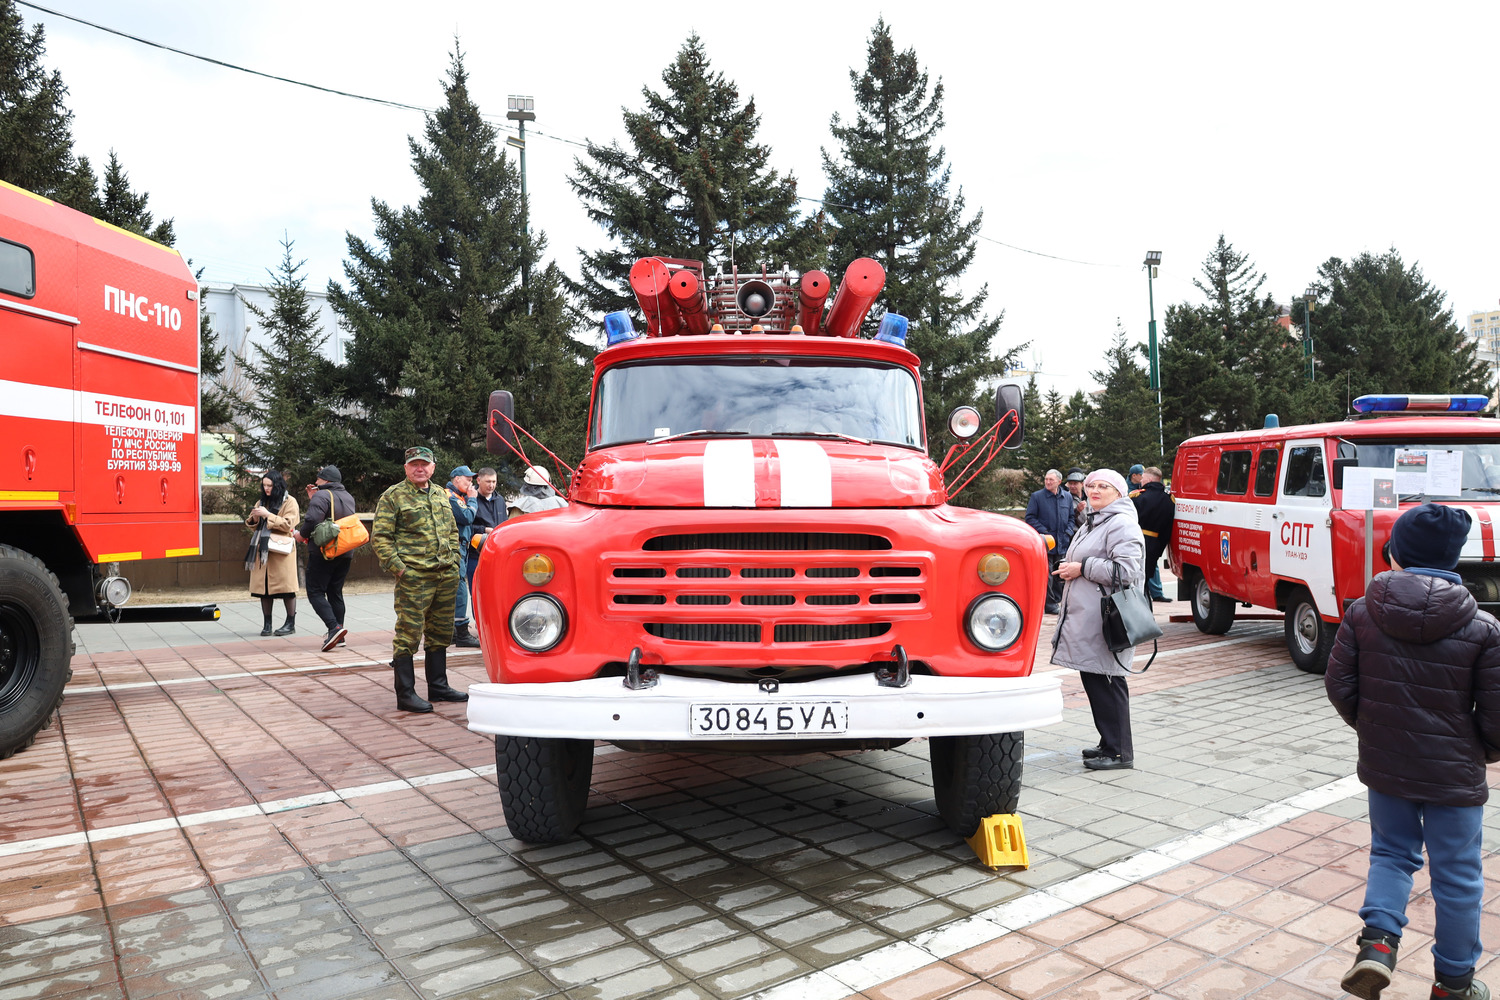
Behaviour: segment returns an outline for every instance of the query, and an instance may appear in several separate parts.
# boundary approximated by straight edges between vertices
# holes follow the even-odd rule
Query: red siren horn
[[[629,273],[629,284],[639,303],[648,325],[648,336],[672,336],[682,331],[683,318],[669,288],[670,277],[668,267],[660,258],[647,257],[636,260]]]
[[[856,336],[867,313],[884,286],[885,274],[883,267],[875,260],[868,258],[859,258],[852,262],[847,269],[833,301],[826,325],[827,335],[839,337],[851,337]]]
[[[698,335],[708,334],[710,327],[710,318],[708,313],[706,292],[702,283],[692,270],[682,269],[671,273],[669,281],[669,289],[671,297],[680,311],[688,333]]]
[[[798,286],[799,305],[798,322],[806,335],[817,335],[820,330],[825,303],[832,284],[826,273],[820,270],[812,270],[802,274]]]

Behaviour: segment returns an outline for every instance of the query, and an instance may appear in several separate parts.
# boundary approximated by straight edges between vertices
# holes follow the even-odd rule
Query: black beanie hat
[[[341,471],[335,466],[330,464],[324,467],[317,472],[316,477],[330,483],[342,483]]]
[[[1468,512],[1460,508],[1427,502],[1407,511],[1395,521],[1390,538],[1390,555],[1404,568],[1420,567],[1452,571],[1458,564],[1461,551],[1468,537],[1472,520]]]

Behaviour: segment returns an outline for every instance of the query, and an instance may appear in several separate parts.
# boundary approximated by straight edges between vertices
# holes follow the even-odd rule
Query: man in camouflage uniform
[[[457,527],[445,489],[430,484],[435,463],[431,449],[418,446],[405,450],[405,480],[387,489],[376,504],[371,544],[382,569],[397,577],[395,593],[396,624],[393,662],[398,710],[429,713],[433,706],[415,693],[414,654],[425,633],[425,670],[428,698],[435,701],[466,702],[469,696],[448,686],[445,655],[454,638],[453,608],[456,600],[462,554]]]

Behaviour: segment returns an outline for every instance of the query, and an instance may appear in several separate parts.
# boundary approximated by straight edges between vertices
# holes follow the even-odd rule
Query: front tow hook
[[[897,661],[895,667],[879,667],[875,672],[875,677],[879,685],[884,687],[903,688],[909,685],[911,680],[907,655],[902,645],[897,644],[892,651]]]
[[[636,647],[631,652],[627,667],[627,673],[623,681],[625,688],[636,691],[648,689],[658,684],[659,674],[655,669],[650,668],[642,669],[640,664],[641,654],[640,648]]]

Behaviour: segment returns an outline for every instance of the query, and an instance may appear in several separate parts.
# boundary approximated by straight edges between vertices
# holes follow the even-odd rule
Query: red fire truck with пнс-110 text
[[[596,358],[586,454],[568,482],[568,506],[512,517],[489,534],[475,576],[475,609],[490,682],[470,686],[469,728],[495,736],[499,787],[509,831],[524,842],[551,842],[570,837],[584,816],[596,739],[630,750],[766,754],[889,747],[927,737],[936,805],[951,831],[969,838],[989,815],[1015,813],[1020,792],[1024,730],[1061,719],[1059,679],[1032,674],[1048,569],[1040,537],[1018,519],[948,503],[1005,446],[1019,446],[1023,430],[1020,386],[999,386],[995,422],[985,431],[974,407],[955,409],[946,428],[957,440],[940,465],[928,453],[918,359],[905,345],[906,319],[887,312],[873,340],[858,336],[885,274],[873,259],[854,261],[834,297],[823,271],[705,275],[702,262],[652,257],[636,261],[629,278],[648,328],[639,336],[628,312],[606,317],[608,345]],[[491,396],[490,450],[510,450],[526,461],[508,391]]]
[[[28,746],[57,709],[71,671],[73,621],[117,617],[132,591],[118,566],[129,561],[199,554],[201,543],[198,477],[199,338],[196,280],[176,251],[0,181],[0,431],[0,759]],[[152,618],[217,618],[216,607],[160,609]]]

